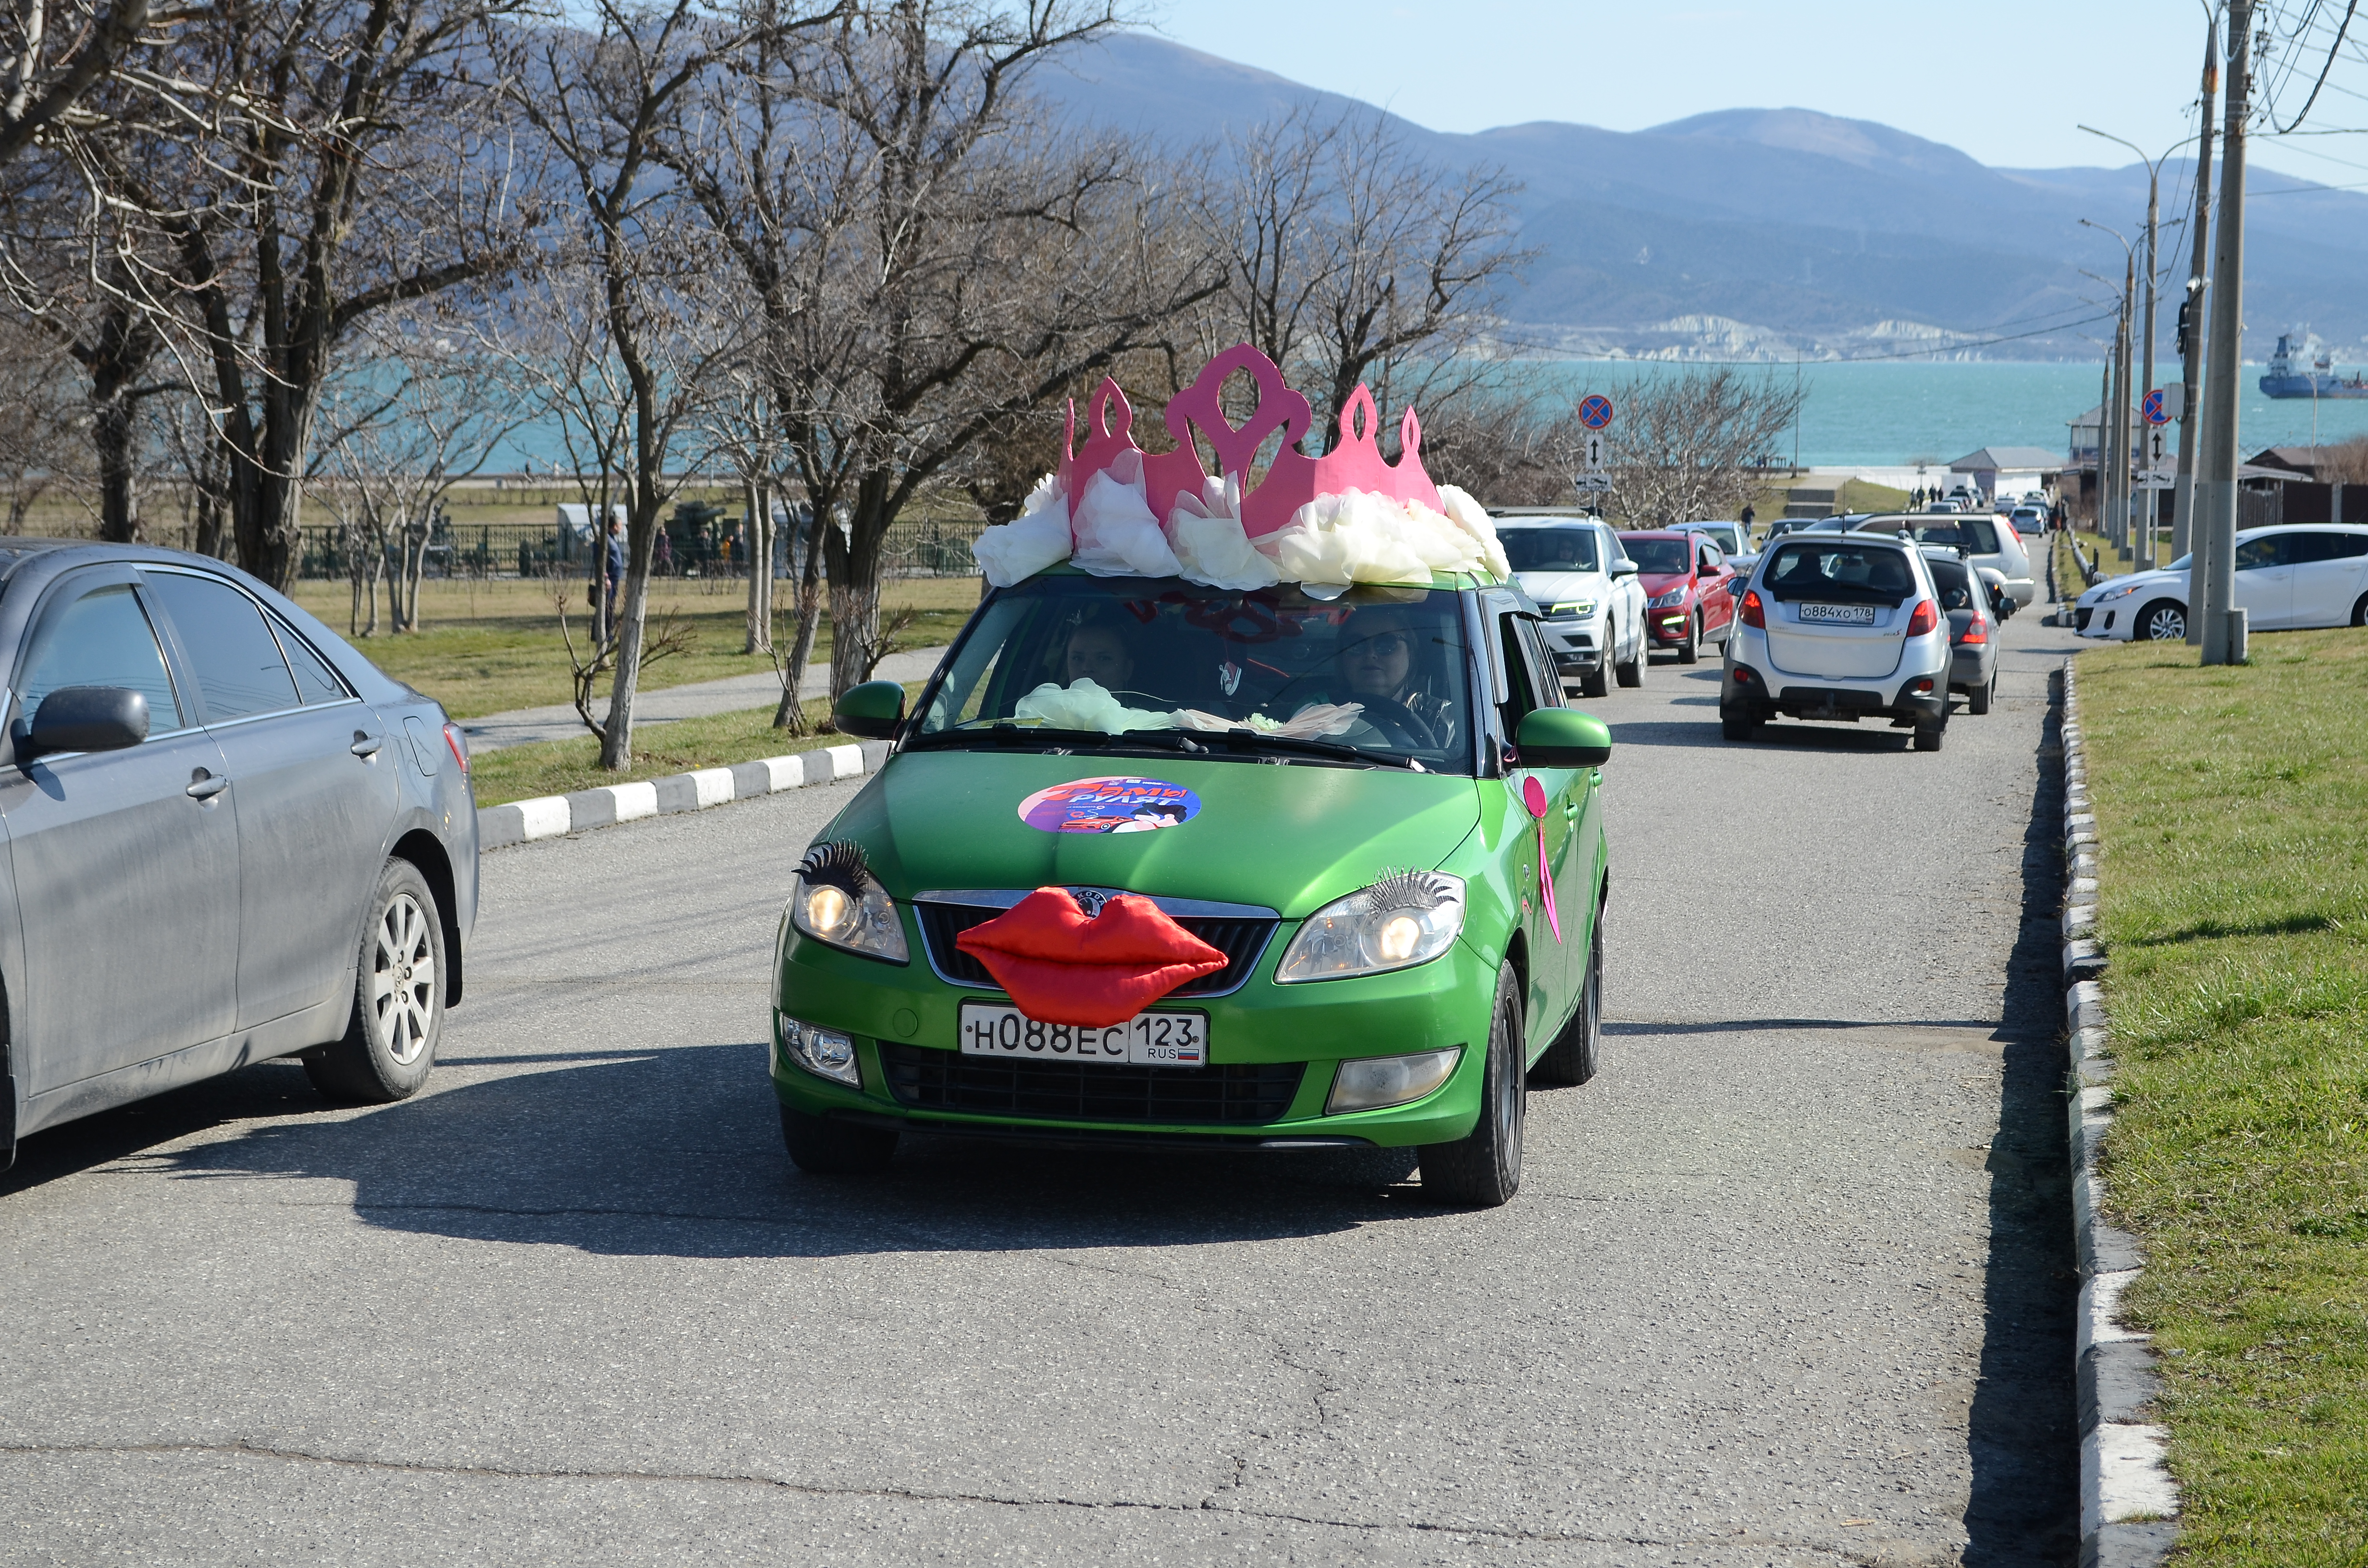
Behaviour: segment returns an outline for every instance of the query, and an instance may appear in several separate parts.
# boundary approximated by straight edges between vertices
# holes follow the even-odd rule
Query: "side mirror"
[[[58,687],[42,699],[28,723],[20,722],[16,731],[16,757],[20,766],[44,755],[66,752],[93,752],[129,748],[143,742],[149,734],[150,714],[146,697],[136,689],[105,687]]]
[[[850,687],[839,699],[834,708],[834,722],[841,732],[862,738],[885,739],[892,737],[904,716],[905,692],[900,683],[877,679]]]
[[[1614,578],[1636,575],[1639,570],[1637,563],[1631,559],[1624,558],[1614,562],[1610,569],[1610,575]]]
[[[1536,709],[1523,717],[1517,729],[1516,748],[1523,760],[1536,766],[1558,767],[1588,767],[1604,765],[1611,756],[1611,740],[1607,724],[1591,715],[1569,709]]]

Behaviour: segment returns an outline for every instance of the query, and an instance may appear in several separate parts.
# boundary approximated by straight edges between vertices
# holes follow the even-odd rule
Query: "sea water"
[[[2070,421],[2100,405],[2103,392],[2101,363],[1939,362],[1804,362],[1796,370],[1804,396],[1797,429],[1798,460],[1803,466],[1911,466],[1918,462],[1947,463],[1985,447],[2032,447],[2064,454],[2068,447]],[[2248,364],[2241,378],[2238,449],[2248,459],[2268,447],[2313,444],[2313,400],[2271,400],[2258,391],[2263,366]],[[1628,360],[1568,362],[1554,366],[1555,380],[1579,395],[1600,392],[1619,403],[1622,390],[1646,379],[1686,373],[1681,363]],[[2316,404],[2317,443],[2330,444],[2368,432],[2368,400],[2320,400]],[[1765,378],[1788,390],[1794,382],[1793,365],[1735,366],[1746,378]],[[2157,384],[2178,380],[2178,362],[2157,360]],[[1770,454],[1782,463],[1795,460],[1789,432]],[[2176,451],[2176,424],[2166,430],[2167,450]]]

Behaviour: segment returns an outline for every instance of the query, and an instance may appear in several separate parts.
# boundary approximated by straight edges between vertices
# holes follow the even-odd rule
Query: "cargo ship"
[[[2267,370],[2258,383],[2262,393],[2272,399],[2368,399],[2368,380],[2358,373],[2347,380],[2331,373],[2331,358],[2313,335],[2290,333],[2280,335]],[[2298,373],[2294,367],[2299,357],[2309,368]]]

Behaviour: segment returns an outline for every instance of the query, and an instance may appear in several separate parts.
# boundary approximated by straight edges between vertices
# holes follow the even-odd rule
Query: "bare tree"
[[[35,142],[51,126],[68,119],[79,102],[136,51],[144,31],[182,19],[188,13],[177,8],[156,13],[148,0],[121,0],[111,6],[90,5],[84,0],[20,0],[0,11],[0,165],[5,165]]]
[[[1640,527],[1665,527],[1676,522],[1732,517],[1760,484],[1765,473],[1753,465],[1793,423],[1805,393],[1770,375],[1750,376],[1728,367],[1699,368],[1634,381],[1617,394],[1618,420],[1608,431],[1607,454],[1613,487],[1607,509]]]
[[[1454,168],[1427,162],[1407,149],[1385,115],[1360,108],[1338,115],[1304,106],[1271,122],[1235,132],[1201,161],[1211,169],[1196,199],[1201,220],[1228,259],[1228,289],[1201,318],[1207,352],[1246,340],[1274,359],[1315,404],[1315,445],[1330,442],[1338,412],[1360,383],[1368,384],[1385,407],[1417,400],[1428,420],[1456,395],[1486,386],[1480,365],[1464,358],[1495,323],[1496,292],[1528,257],[1510,244],[1517,225],[1509,202],[1520,187],[1493,166]]]
[[[522,420],[503,364],[432,312],[416,310],[372,323],[352,364],[325,394],[324,449],[335,478],[326,486],[347,524],[357,618],[367,588],[370,633],[377,621],[377,586],[391,545],[397,563],[391,602],[393,628],[398,633],[421,630],[418,593],[442,500],[455,483],[478,471]]]
[[[2319,483],[2352,485],[2368,485],[2368,436],[2356,436],[2319,449],[2315,474]]]
[[[147,69],[152,79],[178,85],[178,93],[73,132],[72,154],[113,224],[120,273],[95,267],[100,284],[144,312],[211,414],[228,507],[241,564],[283,586],[296,567],[301,497],[321,394],[351,333],[379,311],[505,274],[518,263],[532,204],[520,208],[507,135],[484,77],[487,29],[520,0],[234,0],[193,11]]]
[[[17,323],[0,321],[0,497],[7,508],[0,531],[12,536],[23,533],[30,509],[45,494],[81,470],[75,460],[85,448],[80,429],[85,413],[74,394],[71,366],[48,339]]]
[[[1108,29],[1118,18],[1109,0],[1034,0],[1023,9],[989,0],[891,0],[848,6],[838,22],[784,61],[766,80],[794,109],[782,144],[797,146],[803,169],[768,227],[729,221],[743,207],[719,179],[700,198],[765,308],[767,344],[786,381],[782,401],[802,486],[816,515],[830,593],[832,696],[868,677],[885,648],[879,601],[887,531],[902,511],[1006,418],[1053,401],[1079,378],[1166,336],[1185,311],[1223,286],[1152,173],[1125,143],[1062,134],[1030,119],[1015,96],[1028,71],[1050,52]]]

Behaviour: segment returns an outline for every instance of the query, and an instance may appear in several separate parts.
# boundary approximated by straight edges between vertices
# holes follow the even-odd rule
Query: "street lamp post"
[[[2149,188],[2145,239],[2146,258],[2143,334],[2144,341],[2144,376],[2141,384],[2141,398],[2154,390],[2157,267],[2158,179],[2161,166],[2170,154],[2194,138],[2183,138],[2151,161],[2135,144],[2083,124],[2078,129],[2129,148],[2146,165],[2149,174]],[[2145,542],[2137,565],[2149,568],[2154,564],[2156,518],[2149,492]]]
[[[2135,551],[2130,540],[2131,517],[2129,478],[2132,466],[2132,432],[2130,427],[2132,324],[2135,278],[2135,248],[2130,241],[2117,231],[2083,218],[2081,223],[2113,236],[2124,245],[2125,272],[2115,347],[2116,392],[2112,415],[2115,437],[2114,495],[2116,504],[2114,537],[2117,547]]]

